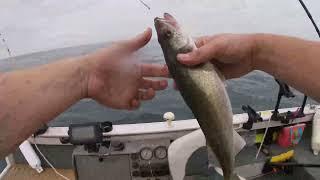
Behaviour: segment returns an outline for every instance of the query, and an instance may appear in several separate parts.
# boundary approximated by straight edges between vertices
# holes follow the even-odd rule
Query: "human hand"
[[[198,48],[189,53],[183,54],[178,54],[177,59],[183,64],[192,66],[198,64],[205,62],[210,61],[215,64],[218,69],[223,73],[226,79],[235,78],[242,76],[250,72],[255,69],[255,64],[254,60],[257,50],[254,35],[238,34],[220,34],[222,35],[210,36],[206,36],[198,38],[195,42]]]
[[[138,108],[141,101],[153,99],[156,90],[164,90],[167,86],[167,80],[155,80],[147,79],[147,77],[168,77],[168,69],[166,65],[144,64],[140,63],[134,60],[133,53],[148,43],[153,33],[149,27],[145,32],[129,40],[117,42],[110,47],[102,49],[94,53],[87,56],[87,58],[91,65],[88,81],[88,97],[92,98],[102,104],[112,108],[121,109],[126,109],[130,110]]]

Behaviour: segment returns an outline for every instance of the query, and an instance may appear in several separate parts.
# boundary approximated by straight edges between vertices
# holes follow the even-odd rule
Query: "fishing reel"
[[[271,120],[278,121],[282,122],[280,123],[288,124],[292,119],[296,118],[305,117],[304,110],[306,104],[307,96],[304,96],[303,102],[300,108],[298,109],[294,112],[289,111],[282,113],[278,112],[281,100],[283,96],[287,98],[291,98],[295,97],[289,86],[285,83],[277,79],[275,79],[279,86],[279,90],[276,104],[274,109],[272,113]],[[249,117],[248,122],[244,123],[243,126],[244,129],[250,130],[255,122],[261,122],[262,120],[261,116],[250,106],[248,105],[246,106],[242,106],[242,110],[247,113]]]
[[[96,122],[92,123],[76,124],[71,124],[69,127],[68,133],[69,137],[65,138],[60,138],[61,143],[64,144],[69,143],[75,145],[84,145],[84,149],[90,153],[91,152],[98,152],[101,146],[109,147],[110,145],[110,141],[107,141],[103,140],[103,133],[112,131],[113,127],[111,122],[107,121],[105,122]]]
[[[283,117],[288,117],[286,116],[279,116],[279,112],[278,111],[282,97],[291,98],[295,97],[295,96],[292,91],[291,91],[289,86],[285,83],[277,79],[275,79],[279,86],[279,90],[278,94],[277,101],[275,108],[271,117],[272,121],[273,120],[279,121],[278,120],[282,121],[283,119]]]
[[[242,109],[242,110],[248,114],[248,118],[249,117],[247,122],[243,124],[243,129],[245,129],[249,130],[253,127],[253,123],[258,122],[262,122],[263,120],[261,116],[250,106],[249,105],[245,106],[243,104]]]
[[[279,86],[279,89],[277,101],[275,108],[271,117],[271,120],[280,121],[285,124],[288,124],[291,119],[303,117],[305,116],[304,113],[304,109],[306,104],[307,96],[304,96],[303,102],[301,106],[297,111],[293,112],[289,111],[284,113],[279,113],[278,111],[281,100],[283,96],[287,98],[291,98],[295,97],[295,96],[288,85],[282,81],[275,79]]]

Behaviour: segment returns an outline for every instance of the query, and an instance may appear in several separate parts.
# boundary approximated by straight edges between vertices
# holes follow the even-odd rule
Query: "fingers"
[[[214,58],[216,58],[218,51],[222,50],[221,49],[218,44],[213,41],[212,41],[209,43],[204,45],[199,48],[194,50],[191,52],[184,54],[179,54],[177,55],[177,59],[182,63],[186,65],[195,65],[203,63],[211,60]]]
[[[184,54],[179,54],[177,55],[177,59],[182,63],[186,65],[191,65],[189,66],[200,64],[211,60],[215,58],[218,58],[219,55],[223,54],[226,48],[226,41],[222,41],[218,39],[227,34],[222,34],[220,35],[210,37],[206,36],[205,36],[198,38],[195,42],[198,49],[196,49],[191,52]]]
[[[151,89],[153,88],[150,88],[146,89],[140,89],[139,88],[138,93],[136,98],[131,100],[130,105],[129,110],[137,109],[140,105],[141,104],[140,101],[144,101],[153,99],[155,96],[155,90]]]
[[[146,90],[144,89],[140,89],[138,92],[138,96],[139,100],[149,100],[153,98],[154,98],[155,94],[155,91],[151,88],[150,88]]]
[[[123,42],[125,46],[129,52],[133,52],[139,49],[147,44],[150,40],[152,35],[152,31],[151,28],[147,28],[144,32],[129,40]]]
[[[128,109],[131,110],[137,109],[140,105],[140,101],[150,100],[151,99],[155,97],[155,90],[163,90],[168,86],[168,82],[165,80],[158,80],[142,79],[140,87],[141,89],[138,90],[138,93],[136,98],[131,100],[130,104]],[[144,74],[147,76],[154,76],[158,77],[161,76],[165,77],[168,76],[168,70],[166,66],[150,65],[144,65],[145,69]]]
[[[197,46],[198,48],[204,45],[210,40],[210,36],[201,36],[203,37],[199,37],[195,39],[196,48]]]
[[[130,103],[130,107],[127,109],[131,110],[136,109],[140,106],[140,101],[136,99],[133,99]]]
[[[146,89],[151,88],[155,90],[165,90],[163,89],[167,88],[168,84],[166,80],[154,80],[146,79],[142,79],[141,86],[141,88]]]
[[[169,71],[167,66],[165,65],[148,64],[141,64],[141,72],[142,76],[149,77],[168,77],[169,75]]]
[[[150,41],[152,35],[152,31],[151,28],[147,28],[144,32],[131,39],[117,42],[112,46],[110,47],[103,48],[94,53],[93,54],[93,58],[91,59],[116,59],[121,57],[125,57],[136,51],[145,45]],[[112,58],[109,57],[111,56]]]
[[[232,35],[233,34],[227,33],[224,33],[220,34],[212,36],[202,36],[195,39],[195,43],[198,48],[210,42],[211,41],[213,41],[220,38]]]

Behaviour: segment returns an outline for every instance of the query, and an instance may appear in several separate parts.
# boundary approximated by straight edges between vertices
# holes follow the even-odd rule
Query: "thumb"
[[[177,57],[178,61],[186,65],[195,65],[203,63],[211,60],[215,58],[216,58],[217,54],[219,50],[218,46],[214,41],[211,41],[211,42],[205,45],[201,46],[201,47],[190,52],[185,54],[178,54]]]
[[[146,45],[150,40],[152,35],[152,31],[151,28],[147,28],[143,33],[139,34],[135,37],[129,40],[125,41],[125,44],[128,51],[132,52],[137,50]]]

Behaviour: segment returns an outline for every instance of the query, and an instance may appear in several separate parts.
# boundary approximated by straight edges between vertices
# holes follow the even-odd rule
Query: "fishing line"
[[[142,0],[137,0],[142,4],[149,10],[151,9],[149,5],[148,5]]]
[[[53,170],[57,175],[66,180],[70,180],[70,179],[66,177],[56,170],[56,169],[45,156],[40,150],[37,145],[36,140],[36,139],[33,135],[34,140],[34,144],[36,149],[42,157]],[[12,57],[11,51],[9,47],[6,42],[5,38],[4,38],[3,34],[0,33],[0,37],[4,45],[7,50],[9,57]]]
[[[34,140],[34,144],[36,149],[42,157],[53,170],[57,175],[66,180],[70,180],[70,179],[63,175],[59,172],[57,170],[50,162],[40,150],[37,145],[36,140],[36,139],[33,135]],[[3,34],[0,33],[0,38],[4,45],[8,53],[9,57],[12,57],[11,51],[3,35]]]
[[[0,36],[1,40],[3,43],[8,53],[9,57],[11,57],[11,51],[8,45],[7,44],[6,39],[5,39],[3,34],[0,33]]]
[[[299,0],[299,2],[302,7],[310,20],[313,25],[313,26],[319,37],[320,39],[320,31],[312,16],[310,12],[303,1],[304,0]],[[306,100],[307,100],[307,96],[305,93],[304,98]]]
[[[310,12],[303,1],[304,0],[298,0],[308,17],[313,25],[313,26],[315,29],[320,39],[320,31],[312,16]],[[270,123],[271,119],[271,118],[270,116],[268,123],[268,124],[265,131],[262,141],[259,147],[258,151],[256,155],[256,160],[260,152],[265,139],[265,137],[267,133]],[[304,97],[305,101],[307,99],[307,95],[305,93]]]
[[[66,180],[70,180],[69,178],[63,175],[59,172],[57,170],[50,162],[40,150],[38,147],[36,141],[36,139],[33,135],[34,143],[36,149],[42,157],[53,170],[57,175]]]
[[[266,135],[269,128],[272,117],[272,115],[270,115],[270,118],[269,118],[267,126],[263,137],[260,145],[258,150],[256,154],[256,157],[255,158],[257,159],[261,150],[262,146],[263,146]]]

